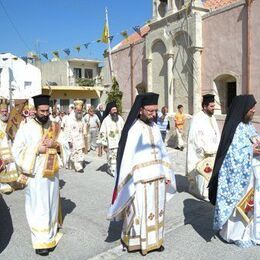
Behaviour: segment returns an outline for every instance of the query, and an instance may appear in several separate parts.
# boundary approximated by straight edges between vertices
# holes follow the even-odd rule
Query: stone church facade
[[[260,38],[256,36],[260,26],[260,20],[256,17],[260,10],[260,1],[228,0],[215,1],[211,0],[153,0],[153,13],[150,22],[142,28],[140,34],[133,34],[113,48],[112,57],[115,75],[124,94],[123,99],[123,106],[126,113],[128,112],[136,94],[145,91],[152,91],[160,94],[159,107],[167,104],[170,113],[176,112],[176,106],[183,103],[186,113],[193,114],[201,109],[201,96],[206,93],[212,93],[216,95],[217,105],[216,113],[219,120],[223,121],[229,104],[234,96],[240,94],[253,93],[257,99],[260,95],[258,86],[260,82],[260,76],[256,69],[260,67]],[[257,107],[256,122],[260,121],[258,117],[260,111]]]

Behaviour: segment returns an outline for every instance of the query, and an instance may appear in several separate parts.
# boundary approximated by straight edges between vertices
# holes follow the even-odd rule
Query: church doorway
[[[229,107],[233,99],[237,94],[237,82],[235,77],[231,75],[227,74],[223,75],[221,75],[217,77],[214,81],[216,87],[217,97],[216,99],[219,106],[221,110],[221,114],[226,114]]]

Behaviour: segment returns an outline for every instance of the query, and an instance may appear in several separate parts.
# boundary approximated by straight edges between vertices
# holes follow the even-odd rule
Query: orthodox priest
[[[74,168],[76,172],[80,172],[83,173],[84,171],[84,160],[85,156],[84,152],[86,148],[85,140],[84,137],[86,130],[85,124],[83,118],[83,101],[81,100],[76,100],[74,101],[75,107],[75,112],[71,114],[68,120],[68,122],[65,128],[66,135],[68,140],[71,151],[70,163]]]
[[[68,148],[63,141],[58,124],[52,123],[49,119],[49,96],[45,95],[38,95],[33,98],[36,110],[35,118],[29,121],[19,128],[14,141],[12,151],[16,162],[18,166],[23,173],[23,182],[27,185],[25,195],[25,205],[27,221],[30,227],[33,247],[36,251],[36,254],[44,255],[48,255],[50,250],[56,246],[62,234],[58,232],[59,222],[59,178],[58,174],[59,168],[67,161]],[[62,161],[60,155],[63,155]]]
[[[154,121],[158,107],[157,103],[159,95],[155,93],[150,92],[137,96],[124,126],[119,144],[117,159],[117,177],[112,200],[112,204],[109,210],[108,219],[124,219],[123,230],[121,238],[123,245],[127,247],[128,251],[140,250],[142,255],[146,255],[149,251],[156,250],[162,251],[164,249],[163,245],[163,241],[165,209],[165,199],[169,200],[176,191],[176,184],[171,162],[169,158],[158,127]]]
[[[116,161],[117,155],[118,145],[121,135],[122,130],[124,125],[124,121],[123,119],[118,113],[116,102],[112,101],[112,102],[108,103],[104,114],[104,119],[101,126],[99,134],[99,144],[103,145],[107,155],[108,171],[109,175],[115,176],[116,170]]]
[[[220,138],[220,134],[216,119],[214,116],[215,102],[214,95],[210,94],[203,95],[202,107],[202,111],[199,112],[193,117],[188,135],[187,152],[187,170],[186,174],[188,178],[189,184],[189,192],[195,196],[201,199],[208,200],[208,182],[211,176],[214,164],[214,162],[219,143]],[[205,171],[199,170],[198,165],[203,164],[205,163]],[[209,164],[210,165],[206,166],[207,164],[205,160],[208,160]]]
[[[209,198],[212,204],[216,204],[215,208],[214,223],[213,229],[219,232],[220,236],[228,242],[233,243],[240,247],[250,247],[260,243],[260,172],[260,137],[253,126],[252,121],[255,111],[255,107],[256,101],[253,95],[241,95],[234,98],[228,111],[221,138],[217,154],[212,177],[209,186]]]
[[[8,105],[8,103],[6,99],[2,99],[1,101],[0,99],[0,193],[10,193],[13,191],[14,183],[17,180],[18,176],[18,171],[11,152],[11,141],[8,136],[6,132],[7,123],[9,118]]]

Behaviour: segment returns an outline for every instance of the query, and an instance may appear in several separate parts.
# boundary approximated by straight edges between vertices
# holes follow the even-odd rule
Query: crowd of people
[[[14,140],[9,139],[7,128],[9,116],[7,100],[2,100],[0,106],[0,193],[10,193],[16,189],[26,188],[25,199],[26,216],[31,231],[32,243],[37,254],[45,256],[56,246],[62,235],[59,231],[62,224],[58,171],[62,167],[80,173],[84,172],[86,154],[93,150],[100,157],[105,151],[107,160],[107,173],[116,178],[112,198],[112,202],[108,212],[108,219],[124,220],[121,241],[128,251],[140,250],[142,256],[153,250],[163,251],[163,239],[165,212],[165,204],[177,191],[174,170],[166,148],[170,128],[174,129],[176,138],[175,148],[181,151],[186,147],[187,156],[186,165],[186,175],[189,182],[189,192],[199,199],[211,202],[215,207],[214,228],[224,240],[242,247],[249,247],[260,243],[259,204],[260,188],[259,166],[260,138],[252,123],[255,110],[256,101],[252,95],[241,95],[234,98],[228,111],[221,135],[214,113],[215,107],[214,95],[208,93],[202,97],[202,110],[193,116],[188,133],[186,144],[184,136],[184,129],[186,118],[183,105],[178,105],[176,113],[170,117],[168,113],[168,109],[165,105],[158,111],[158,94],[150,92],[137,95],[126,121],[120,116],[116,102],[107,103],[105,111],[101,103],[96,109],[89,105],[85,111],[83,101],[77,99],[66,114],[53,107],[50,114],[50,96],[40,95],[34,97],[34,106],[25,106],[22,113],[22,120]]]

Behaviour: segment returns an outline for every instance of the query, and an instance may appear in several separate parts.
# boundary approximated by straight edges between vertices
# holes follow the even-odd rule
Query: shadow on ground
[[[190,224],[194,229],[206,242],[210,242],[212,238],[215,235],[213,229],[213,222],[214,208],[209,202],[201,201],[194,199],[186,199],[184,202],[184,207],[183,211],[185,219],[184,220],[184,224],[186,225]]]
[[[88,164],[92,163],[91,162],[84,160],[83,164],[83,168],[85,168]]]
[[[122,228],[123,224],[123,220],[121,221],[111,221],[108,228],[108,234],[106,240],[105,238],[105,242],[111,243],[112,242],[119,240],[121,237]]]
[[[65,185],[66,183],[64,180],[60,179],[59,182],[59,186],[61,190]]]
[[[96,171],[107,172],[108,168],[108,166],[106,162],[105,164],[104,164],[97,169],[96,170]]]
[[[9,209],[1,195],[0,196],[0,254],[6,248],[9,243],[10,240],[13,233],[13,227],[12,220]]]
[[[187,177],[185,176],[180,175],[176,174],[175,176],[176,180],[176,184],[177,190],[179,193],[184,192],[188,192],[189,183]]]
[[[62,196],[61,201],[62,212],[63,222],[67,214],[69,214],[73,211],[76,206],[76,204],[72,201],[69,199],[63,198]]]

